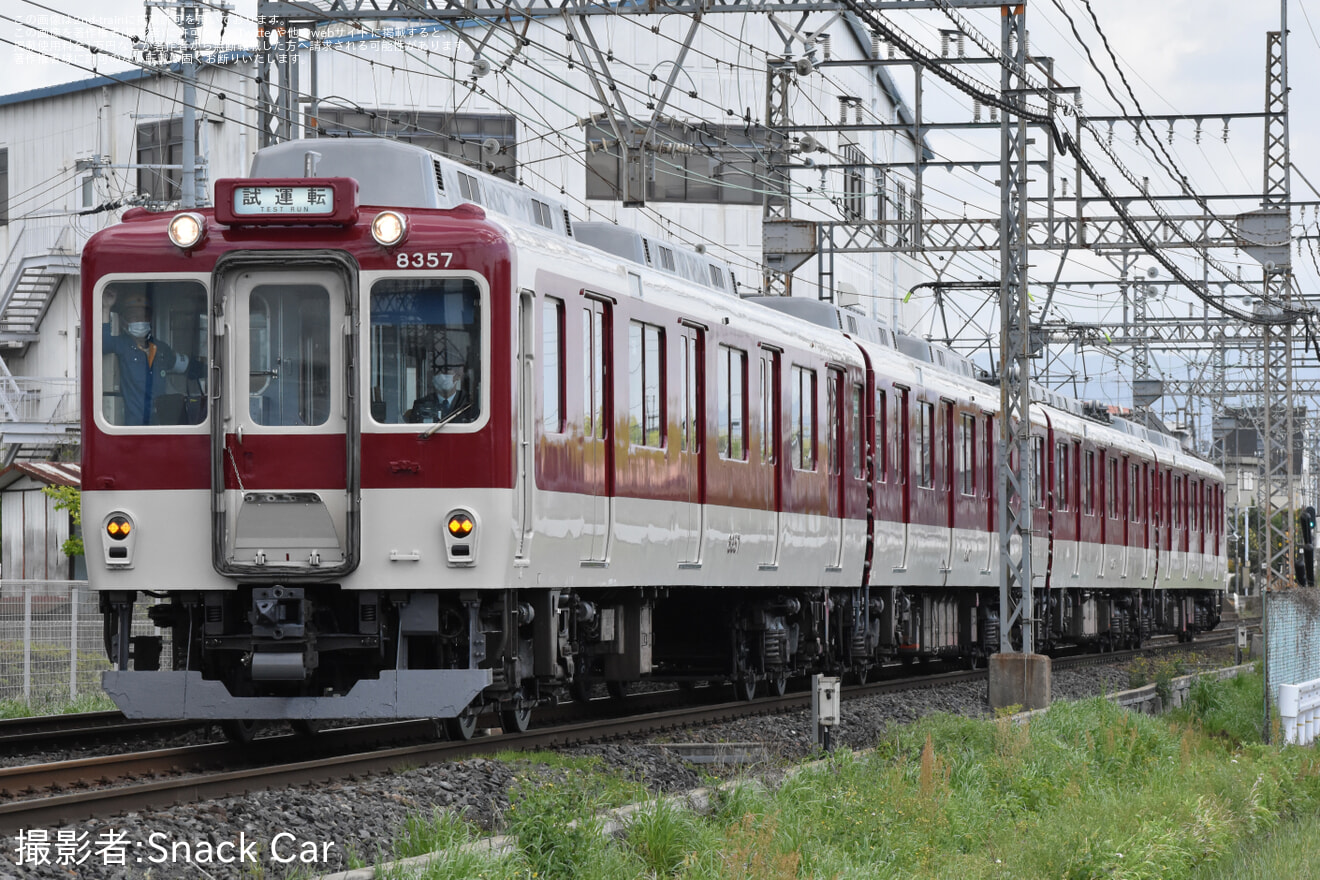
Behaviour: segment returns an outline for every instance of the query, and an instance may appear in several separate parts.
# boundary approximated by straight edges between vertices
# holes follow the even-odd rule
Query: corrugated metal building
[[[20,462],[0,472],[0,578],[7,580],[59,580],[86,579],[86,569],[82,557],[71,559],[61,549],[73,529],[70,511],[56,509],[56,501],[41,490],[50,486],[79,486],[80,469],[78,464]]]

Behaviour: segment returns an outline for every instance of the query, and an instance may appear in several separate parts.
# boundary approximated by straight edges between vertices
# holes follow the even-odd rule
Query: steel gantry
[[[1264,426],[1260,504],[1264,516],[1268,559],[1267,584],[1272,587],[1295,583],[1294,509],[1296,505],[1294,459],[1291,450],[1293,434],[1293,328],[1291,324],[1264,327],[1262,346],[1262,383],[1261,395]],[[1281,31],[1267,33],[1267,65],[1264,185],[1264,210],[1290,213],[1286,22],[1287,2],[1283,2]],[[1282,248],[1281,262],[1267,261],[1264,266],[1264,301],[1280,303],[1285,310],[1292,307],[1292,277],[1289,247]],[[1282,497],[1282,508],[1275,502]]]
[[[1002,114],[1000,171],[1002,228],[1000,238],[1001,281],[1000,286],[1001,390],[999,459],[1005,466],[999,470],[1000,610],[1001,619],[1000,652],[1013,653],[1013,626],[1020,626],[1022,652],[1030,654],[1035,651],[1032,564],[1032,457],[1029,415],[1031,366],[1030,335],[1031,316],[1027,285],[1028,260],[1027,217],[1027,119],[1006,112]],[[1001,69],[1002,94],[1025,101],[1027,48],[1024,5],[1003,8],[1002,23],[1003,56],[1013,62]]]

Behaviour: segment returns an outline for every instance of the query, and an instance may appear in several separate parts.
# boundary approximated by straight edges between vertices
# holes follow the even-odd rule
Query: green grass
[[[1194,873],[1193,880],[1315,880],[1320,880],[1320,861],[1316,860],[1317,842],[1320,838],[1320,816],[1310,815],[1284,824],[1262,839],[1241,847],[1229,858],[1203,868]]]
[[[433,831],[410,825],[396,848],[446,847],[446,861],[423,875],[430,880],[469,877],[587,880],[642,877],[678,880],[749,880],[755,878],[955,878],[961,880],[1022,878],[1196,880],[1233,876],[1230,860],[1246,846],[1259,845],[1262,865],[1288,865],[1320,823],[1320,759],[1309,749],[1266,747],[1260,737],[1261,676],[1249,675],[1227,682],[1198,685],[1186,709],[1160,718],[1132,715],[1103,700],[1058,704],[1026,725],[939,715],[903,728],[869,755],[840,752],[794,776],[773,792],[750,782],[720,793],[709,816],[653,800],[635,784],[589,761],[547,755],[541,767],[529,756],[508,756],[525,764],[505,823],[520,849],[500,859],[452,854],[471,831],[452,818],[435,817]],[[599,834],[602,812],[625,802],[643,803],[621,834],[609,838]],[[1300,876],[1278,867],[1271,876]]]
[[[0,718],[10,718],[31,717],[54,714],[70,714],[105,711],[116,709],[115,704],[103,693],[98,690],[91,693],[84,693],[71,700],[67,698],[67,690],[62,698],[34,699],[31,703],[20,699],[0,699]]]

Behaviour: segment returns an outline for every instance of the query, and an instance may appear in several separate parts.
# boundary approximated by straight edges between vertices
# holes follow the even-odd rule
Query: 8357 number
[[[415,252],[411,253],[399,252],[396,257],[396,267],[401,268],[445,268],[449,266],[454,254],[447,252]]]

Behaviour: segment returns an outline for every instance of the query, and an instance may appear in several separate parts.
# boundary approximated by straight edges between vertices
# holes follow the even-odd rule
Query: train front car
[[[516,656],[486,634],[515,630],[533,615],[500,589],[506,573],[477,565],[482,558],[511,559],[514,471],[510,254],[504,235],[477,207],[445,201],[438,165],[423,151],[387,142],[282,145],[259,152],[251,179],[218,181],[215,209],[165,215],[136,210],[89,242],[83,253],[83,313],[102,316],[102,330],[83,339],[84,514],[89,578],[100,593],[112,670],[104,687],[128,717],[222,718],[236,737],[260,719],[454,716],[461,734],[475,722],[468,708],[483,691],[517,724],[532,701]],[[164,662],[161,637],[132,635],[133,608],[147,604],[149,619],[171,637]]]

